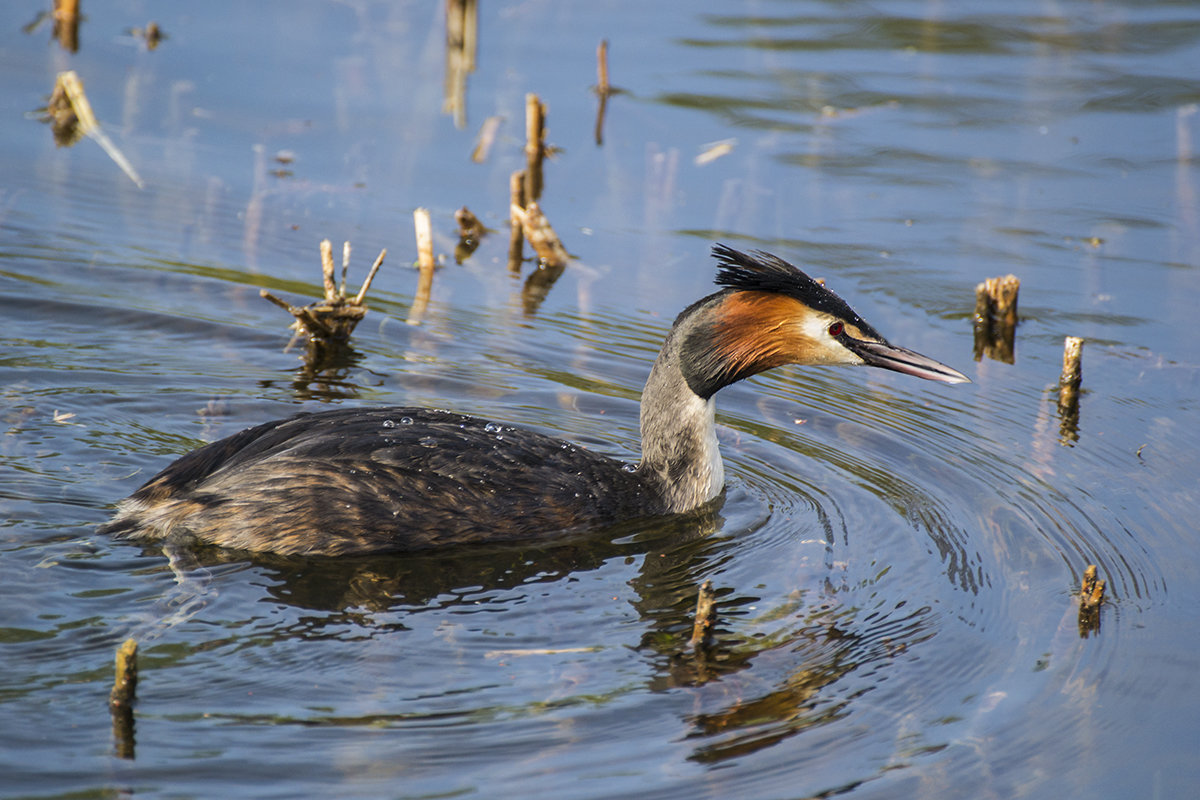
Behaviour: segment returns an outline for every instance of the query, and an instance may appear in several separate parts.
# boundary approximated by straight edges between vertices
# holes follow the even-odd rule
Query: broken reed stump
[[[1089,565],[1086,569],[1081,584],[1081,608],[1097,608],[1103,603],[1106,582],[1098,577],[1098,568],[1094,565]]]
[[[435,267],[430,216],[427,209],[419,208],[414,211],[414,223],[418,257],[419,276],[417,289],[407,322],[411,325],[418,325],[428,305],[432,288]]]
[[[510,273],[519,275],[524,257],[524,244],[527,239],[538,255],[538,267],[527,279],[523,292],[524,307],[527,313],[533,313],[565,269],[570,256],[537,203],[543,187],[543,161],[547,151],[545,144],[545,108],[536,95],[531,93],[526,96],[526,168],[510,175],[510,222],[511,228],[508,261]]]
[[[144,39],[148,50],[151,51],[155,50],[164,37],[165,38],[156,21],[150,21],[144,31]]]
[[[1099,631],[1100,623],[1100,608],[1104,601],[1106,582],[1098,577],[1098,571],[1096,565],[1089,565],[1085,570],[1081,584],[1079,612],[1079,630],[1081,638],[1087,638],[1091,633]]]
[[[530,202],[523,208],[513,206],[510,212],[519,223],[524,237],[536,251],[539,261],[539,268],[547,270],[558,270],[559,274],[566,265],[570,257],[548,220],[536,202]]]
[[[597,92],[603,96],[609,94],[611,90],[608,73],[608,61],[607,57],[608,41],[602,39],[597,48],[597,63],[598,77]]]
[[[974,319],[974,357],[977,362],[984,356],[1006,363],[1013,363],[1015,347],[1015,329],[1018,321],[1017,306],[1020,281],[1016,276],[1011,274],[1003,277],[989,278],[976,287],[976,305]]]
[[[458,226],[459,239],[455,249],[455,257],[456,263],[461,264],[471,256],[478,247],[487,230],[478,219],[468,208],[464,206],[455,212],[455,219]]]
[[[295,318],[291,327],[299,334],[307,334],[310,342],[329,344],[343,342],[349,338],[357,324],[366,314],[365,296],[386,255],[386,249],[382,250],[372,266],[358,293],[352,298],[348,298],[345,293],[346,276],[350,257],[350,242],[344,243],[342,273],[340,287],[335,281],[335,270],[331,242],[327,239],[321,242],[322,277],[325,296],[324,300],[301,307],[294,306],[280,299],[265,289],[260,290],[260,296],[288,311]]]
[[[137,642],[130,637],[116,650],[114,683],[110,692],[109,703],[113,726],[114,747],[117,757],[131,760],[134,756],[134,730],[132,706],[135,699],[138,676],[137,657]]]
[[[57,75],[55,85],[40,118],[44,122],[49,123],[57,147],[71,147],[85,135],[96,141],[108,155],[139,189],[144,188],[142,180],[130,162],[101,129],[86,95],[81,81],[74,71],[64,71]]]
[[[715,593],[710,580],[706,580],[698,589],[697,602],[692,634],[688,646],[698,653],[706,652],[711,646],[714,627],[717,619]]]
[[[596,92],[598,96],[598,107],[594,133],[596,146],[603,145],[603,129],[608,98],[613,91],[609,82],[607,53],[608,45],[607,40],[601,40],[597,49],[597,64],[598,82],[596,88]]]
[[[478,31],[478,0],[446,0],[446,38],[443,112],[452,114],[456,128],[462,129],[466,124],[466,83],[468,74],[475,70],[476,62]]]
[[[526,313],[533,314],[565,270],[570,257],[537,203],[532,201],[524,210],[513,206],[511,213],[518,221],[523,233],[523,237],[530,242],[538,256],[537,268],[529,275],[522,292],[523,307]]]
[[[143,40],[148,51],[154,51],[160,43],[168,37],[161,29],[157,22],[151,20],[144,29],[134,28],[131,32],[132,35]]]
[[[1083,338],[1068,336],[1064,342],[1063,365],[1059,383],[1059,390],[1057,407],[1060,417],[1060,439],[1065,445],[1078,440],[1079,412],[1079,394],[1081,383],[1081,358]]]
[[[1059,409],[1077,409],[1079,391],[1081,383],[1081,354],[1084,340],[1079,337],[1067,336],[1064,341],[1063,365],[1059,385]]]
[[[486,229],[478,219],[468,208],[464,206],[455,212],[455,220],[458,226],[460,238],[476,240],[481,238],[486,234]]]
[[[71,53],[77,52],[79,47],[78,29],[79,25],[79,0],[55,0],[53,16],[54,21],[52,35],[59,43],[62,48]]]
[[[534,202],[540,198],[543,187],[543,162],[546,154],[545,139],[545,106],[535,93],[526,94],[526,139],[525,152],[526,158],[525,181],[525,190],[526,202]]]
[[[137,642],[131,638],[124,641],[117,650],[115,660],[115,677],[114,684],[110,692],[110,705],[129,705],[135,699],[138,677],[137,660]]]
[[[520,273],[523,259],[524,237],[521,221],[517,211],[524,209],[526,203],[525,182],[525,174],[524,170],[513,171],[510,177],[510,239],[508,255],[508,263],[509,271],[515,275]]]
[[[75,97],[82,97],[85,103],[86,98],[76,74],[72,71],[59,73],[45,108],[41,110],[40,121],[49,124],[56,145],[60,147],[70,147],[80,140],[85,132],[86,122],[81,122],[80,114],[87,116],[90,111],[90,103],[78,111],[72,100],[72,92],[68,90],[68,86],[75,87]]]

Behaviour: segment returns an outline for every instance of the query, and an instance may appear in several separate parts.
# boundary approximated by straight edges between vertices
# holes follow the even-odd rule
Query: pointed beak
[[[913,351],[881,342],[866,341],[847,337],[848,341],[844,340],[844,344],[863,360],[866,365],[888,369],[921,378],[946,383],[971,383],[969,378],[955,369]]]

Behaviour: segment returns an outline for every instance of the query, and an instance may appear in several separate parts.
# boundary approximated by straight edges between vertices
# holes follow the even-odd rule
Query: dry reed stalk
[[[134,724],[132,705],[135,699],[138,676],[137,653],[137,642],[130,637],[116,650],[114,683],[109,695],[109,708],[112,719],[115,754],[121,758],[134,759]]]
[[[713,631],[717,618],[715,596],[711,581],[706,580],[699,588],[692,635],[688,643],[689,647],[698,652],[706,650],[711,646]]]
[[[598,82],[596,88],[596,92],[598,96],[598,105],[594,134],[596,146],[603,145],[603,130],[608,98],[613,91],[609,82],[608,67],[608,45],[607,40],[601,40],[597,48],[597,64]]]
[[[144,188],[143,181],[125,156],[101,129],[86,95],[81,81],[73,70],[58,73],[55,85],[46,108],[43,120],[50,123],[57,146],[71,146],[85,135],[96,141],[106,153],[134,183],[139,189]]]
[[[53,16],[54,22],[52,35],[64,50],[73,53],[77,52],[79,48],[78,30],[79,26],[79,0],[55,0]]]
[[[110,692],[110,705],[129,705],[135,698],[138,678],[137,657],[137,642],[131,638],[125,641],[116,651],[115,665],[116,667],[114,684]]]
[[[1020,280],[1012,274],[1002,277],[988,278],[976,287],[976,304],[974,320],[975,359],[980,360],[984,355],[1006,363],[1014,362],[1015,342],[1015,329],[1018,321],[1017,310]]]
[[[478,32],[478,15],[477,0],[446,0],[446,37],[444,94],[443,111],[452,114],[456,127],[462,129],[466,124],[466,77],[475,70]]]
[[[545,106],[535,93],[526,94],[526,143],[525,147],[526,161],[525,179],[526,183],[525,192],[526,202],[531,203],[539,199],[543,188],[543,163],[545,156]]]
[[[510,212],[519,222],[525,238],[538,254],[540,265],[549,268],[564,268],[570,257],[548,220],[536,202],[531,202],[523,209],[513,205]]]
[[[508,266],[511,273],[516,274],[520,272],[523,260],[524,236],[520,217],[518,211],[523,209],[526,203],[525,184],[525,174],[523,170],[513,171],[510,177],[510,240],[508,254]]]
[[[414,211],[414,223],[418,257],[419,276],[417,289],[407,322],[411,325],[418,325],[428,305],[432,289],[435,264],[430,216],[427,209],[419,208]]]
[[[1059,385],[1059,407],[1069,409],[1077,407],[1079,391],[1081,384],[1081,354],[1084,340],[1079,337],[1067,336],[1064,342],[1063,365]]]
[[[295,319],[292,326],[298,334],[306,332],[311,341],[333,342],[348,339],[358,323],[366,314],[365,297],[386,255],[386,249],[381,250],[356,296],[349,299],[345,293],[347,272],[351,251],[349,242],[344,243],[341,282],[339,286],[335,280],[336,275],[331,242],[327,239],[320,243],[324,300],[301,307],[291,305],[265,289],[260,290],[260,296],[289,312]]]
[[[1098,571],[1096,565],[1088,565],[1082,578],[1078,616],[1078,630],[1081,638],[1087,638],[1093,633],[1098,633],[1100,628],[1100,612],[1104,599],[1106,582],[1098,577]]]
[[[1059,390],[1057,406],[1060,419],[1060,442],[1065,445],[1069,445],[1079,439],[1079,423],[1080,419],[1079,398],[1081,382],[1081,358],[1083,338],[1068,336],[1064,342],[1063,365],[1059,383]]]
[[[462,264],[472,255],[479,246],[488,231],[479,220],[468,208],[464,206],[455,212],[455,220],[458,226],[459,239],[455,246],[454,255],[456,263]]]

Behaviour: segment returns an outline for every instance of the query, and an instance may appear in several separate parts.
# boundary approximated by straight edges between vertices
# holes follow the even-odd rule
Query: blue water
[[[1193,337],[1199,289],[1200,12],[1184,3],[1003,3],[481,4],[476,69],[466,77],[463,127],[444,109],[445,25],[440,3],[158,3],[85,3],[79,53],[63,52],[31,3],[0,8],[0,692],[0,796],[298,797],[1182,797],[1200,784],[1197,526],[1200,352]],[[650,361],[676,313],[711,287],[713,241],[772,251],[822,277],[891,340],[963,369],[975,383],[947,387],[881,371],[783,368],[722,392],[717,413],[730,488],[718,519],[623,529],[546,545],[327,562],[195,553],[173,570],[164,554],[96,535],[112,504],[189,448],[302,408],[385,403],[434,405],[535,428],[629,459],[637,456],[637,398]],[[546,101],[551,145],[542,207],[576,260],[538,304],[507,269],[508,175],[523,165],[525,93]],[[320,296],[318,241],[352,241],[351,286],[389,249],[348,354],[326,369],[306,368],[283,312],[258,297],[261,287],[298,304]],[[140,190],[90,138],[61,149],[32,115],[65,69],[77,71],[103,127],[145,182]],[[1022,278],[1015,363],[973,359],[974,285],[1008,272]],[[122,750],[107,705],[115,647],[132,635],[142,648],[133,745]],[[421,325],[406,325],[416,284],[411,212],[429,208],[442,265]],[[1053,392],[1066,335],[1085,337],[1079,427],[1064,430]],[[686,647],[698,585],[717,588],[719,619],[712,656],[698,660]],[[455,265],[453,211],[466,204],[494,231],[464,265]],[[1080,630],[1075,592],[1088,563],[1109,583],[1098,629]],[[602,146],[595,145],[595,46],[607,38],[612,84]],[[504,117],[486,162],[469,160],[481,124]],[[152,52],[127,31],[155,19],[169,37]]]

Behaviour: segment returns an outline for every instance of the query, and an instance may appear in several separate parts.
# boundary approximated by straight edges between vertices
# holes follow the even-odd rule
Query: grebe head
[[[926,379],[947,383],[970,382],[961,372],[915,352],[891,344],[835,293],[785,261],[764,252],[745,253],[717,244],[712,250],[721,265],[715,282],[724,289],[700,301],[680,315],[691,319],[680,343],[680,365],[690,389],[705,400],[726,385],[783,364],[820,365],[864,365],[888,369]]]

